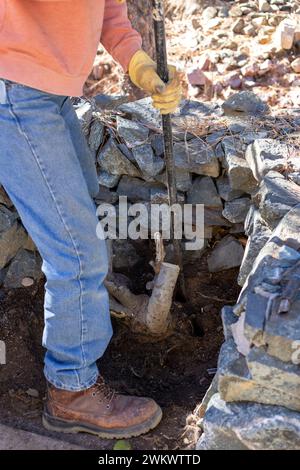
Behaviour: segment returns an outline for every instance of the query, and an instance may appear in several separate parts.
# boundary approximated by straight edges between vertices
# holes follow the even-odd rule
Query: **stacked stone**
[[[287,154],[296,152],[295,146],[280,144],[282,137],[293,133],[300,120],[296,113],[291,123],[286,116],[276,132],[276,140],[273,140],[274,126],[279,118],[269,116],[267,106],[251,92],[241,92],[232,96],[221,106],[193,101],[183,101],[179,111],[173,119],[175,166],[179,203],[205,204],[205,238],[217,241],[207,263],[210,273],[238,267],[242,264],[240,282],[244,282],[260,249],[266,241],[274,224],[282,214],[282,209],[269,196],[275,183],[281,188],[280,198],[284,199],[283,204],[293,203],[300,182],[296,157],[289,158],[287,171],[290,181],[281,176],[285,169]],[[165,165],[163,157],[164,149],[160,115],[152,106],[150,98],[128,103],[124,97],[99,95],[91,101],[81,100],[74,105],[98,168],[99,188],[96,203],[118,204],[119,196],[127,196],[129,205],[137,202],[162,204],[168,201]],[[40,278],[40,259],[21,224],[11,202],[3,191],[0,209],[5,215],[0,220],[0,279],[4,287],[11,288],[31,284]],[[138,254],[130,240],[115,240],[113,244],[113,269],[117,271],[128,271],[144,261]],[[192,252],[183,251],[185,262],[196,261],[202,254],[203,250]],[[261,192],[264,196],[260,203],[254,201],[259,183],[259,172],[265,177]],[[248,241],[244,257],[244,248],[240,241],[244,228],[245,218]],[[277,170],[277,179],[265,172],[270,169]],[[274,158],[274,154],[279,156],[276,167],[269,167]],[[15,270],[13,262],[16,254],[19,267]],[[173,253],[167,251],[170,262]],[[144,223],[147,230],[148,218]]]
[[[198,444],[197,449],[300,449],[300,238],[300,192],[297,184],[299,175],[299,151],[283,142],[266,139],[258,139],[248,146],[245,157],[255,179],[260,184],[252,196],[252,203],[245,222],[245,232],[249,236],[238,280],[243,287],[236,307],[223,307],[222,314],[225,342],[220,351],[217,374],[203,403],[202,413],[206,410],[204,418],[200,423],[204,431]]]

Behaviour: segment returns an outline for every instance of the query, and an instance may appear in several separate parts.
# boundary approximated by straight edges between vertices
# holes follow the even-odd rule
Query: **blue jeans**
[[[99,191],[95,166],[69,98],[50,94],[0,79],[0,180],[18,211],[24,225],[34,241],[43,259],[42,268],[46,278],[44,310],[45,314],[45,325],[42,344],[46,349],[44,373],[48,381],[58,388],[73,391],[85,390],[96,382],[98,375],[96,360],[102,356],[111,338],[112,333],[107,292],[103,284],[108,266],[105,242],[96,237],[97,216],[95,206],[91,197]]]

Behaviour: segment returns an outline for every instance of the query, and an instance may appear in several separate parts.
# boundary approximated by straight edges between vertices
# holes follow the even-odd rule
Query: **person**
[[[69,97],[82,95],[83,85],[91,69],[100,42],[129,75],[133,83],[152,96],[154,106],[164,113],[174,112],[179,102],[181,93],[178,75],[174,67],[170,67],[170,81],[165,85],[157,75],[155,62],[143,51],[141,38],[128,21],[126,1],[119,0],[0,0],[0,181],[17,209],[24,225],[38,248],[43,260],[42,269],[46,277],[44,306],[45,322],[42,345],[46,348],[44,372],[48,387],[47,401],[43,415],[43,424],[47,429],[62,432],[90,432],[104,438],[113,438],[137,436],[152,429],[160,422],[162,415],[161,408],[152,399],[119,394],[112,390],[99,373],[96,362],[104,354],[112,335],[108,295],[103,283],[107,273],[108,265],[105,243],[96,236],[97,217],[93,198],[99,189],[95,166]]]

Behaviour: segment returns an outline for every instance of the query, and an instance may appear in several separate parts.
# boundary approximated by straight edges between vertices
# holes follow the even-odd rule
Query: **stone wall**
[[[232,96],[221,106],[193,101],[183,101],[180,110],[173,118],[174,152],[179,202],[205,205],[205,238],[214,246],[208,259],[208,271],[215,272],[240,267],[239,281],[242,291],[235,307],[224,307],[222,314],[225,342],[221,350],[217,374],[202,406],[202,411],[207,410],[201,425],[204,430],[198,445],[199,449],[222,448],[246,449],[277,448],[300,448],[300,379],[299,368],[300,319],[299,315],[300,243],[300,178],[299,137],[300,113],[296,111],[272,114],[266,105],[251,92],[242,92]],[[77,101],[75,108],[98,168],[99,189],[95,204],[108,203],[117,204],[119,196],[127,195],[129,205],[137,202],[150,203],[168,202],[160,116],[151,106],[150,99],[127,103],[125,98],[99,95],[92,101]],[[22,225],[10,200],[1,187],[0,195],[0,282],[6,289],[30,286],[41,278],[41,260]],[[115,272],[129,272],[143,261],[130,240],[115,240],[112,249],[112,265]],[[202,256],[201,250],[192,254],[194,262]],[[190,262],[192,252],[184,252],[184,261]]]

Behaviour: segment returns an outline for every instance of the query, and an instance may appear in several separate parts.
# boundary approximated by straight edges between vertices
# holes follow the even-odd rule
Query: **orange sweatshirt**
[[[78,96],[82,94],[83,85],[91,70],[99,42],[101,42],[114,59],[120,63],[126,73],[131,58],[136,51],[141,48],[142,41],[140,36],[132,27],[128,19],[126,3],[120,4],[115,0],[0,0],[0,78],[7,79],[54,94],[73,96]]]

